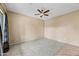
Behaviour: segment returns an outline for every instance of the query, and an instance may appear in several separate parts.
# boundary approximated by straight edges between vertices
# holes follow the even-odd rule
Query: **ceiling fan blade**
[[[39,14],[33,14],[36,15],[41,15]]]
[[[39,16],[42,18],[43,16],[44,15]]]
[[[43,13],[46,13],[50,11],[51,10],[47,10]]]
[[[38,9],[37,10],[37,11],[41,13],[43,12]]]
[[[50,16],[48,14],[44,14],[46,16]]]

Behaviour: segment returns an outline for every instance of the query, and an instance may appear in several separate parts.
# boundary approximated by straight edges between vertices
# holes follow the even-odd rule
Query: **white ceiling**
[[[8,10],[14,12],[20,13],[25,15],[34,17],[39,18],[45,20],[58,16],[69,13],[70,12],[74,11],[79,10],[79,4],[77,3],[6,3],[7,9]],[[50,10],[49,14],[48,12],[49,16],[44,16],[46,17],[41,18],[38,16],[37,16],[33,14],[38,13],[37,10],[38,9],[50,9]]]

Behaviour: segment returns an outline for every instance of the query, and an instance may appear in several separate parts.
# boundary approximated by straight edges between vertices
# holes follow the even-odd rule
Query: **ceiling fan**
[[[47,13],[51,10],[45,10],[41,9],[43,10],[38,9],[36,10],[40,13],[34,14],[36,15],[40,15],[41,19],[43,16],[49,16]]]

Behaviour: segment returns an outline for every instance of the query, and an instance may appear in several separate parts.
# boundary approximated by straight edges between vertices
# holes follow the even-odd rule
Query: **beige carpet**
[[[45,39],[39,39],[37,40],[31,41],[18,44],[11,46],[9,52],[8,52],[3,55],[8,56],[79,56],[79,47],[77,47],[67,44],[59,42],[53,40]]]

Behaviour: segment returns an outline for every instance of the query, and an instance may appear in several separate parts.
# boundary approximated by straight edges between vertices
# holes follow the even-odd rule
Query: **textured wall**
[[[53,40],[57,40],[58,41],[67,43],[79,46],[79,11],[76,11],[65,15],[53,18],[49,19],[51,20],[46,20],[45,22],[45,26],[44,35],[45,37]]]
[[[43,25],[43,21],[38,19],[26,16],[18,14],[12,12],[8,12],[8,16],[9,30],[9,34],[10,44],[18,43],[26,41],[38,39],[42,37],[43,37],[43,29],[44,31],[43,27],[44,29]]]

